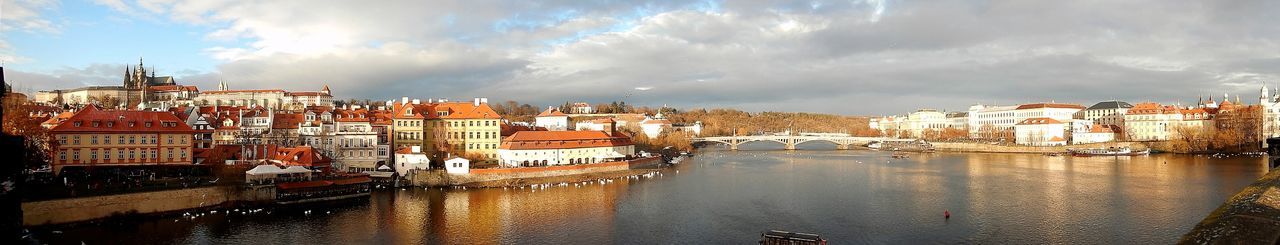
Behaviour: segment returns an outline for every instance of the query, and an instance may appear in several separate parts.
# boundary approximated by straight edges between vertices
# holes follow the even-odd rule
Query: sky
[[[1261,86],[1280,86],[1280,1],[1101,0],[1059,1],[990,0],[712,1],[422,1],[418,0],[352,1],[304,0],[241,1],[219,0],[0,0],[0,57],[8,79],[22,91],[65,89],[88,85],[119,85],[126,66],[142,62],[162,76],[175,76],[179,82],[212,91],[221,79],[233,89],[277,88],[312,92],[328,84],[339,99],[449,98],[458,101],[482,96],[494,101],[513,100],[536,105],[557,105],[569,101],[604,102],[622,100],[630,104],[684,108],[735,108],[750,111],[791,111],[865,115],[901,114],[921,108],[964,110],[970,105],[1065,102],[1088,105],[1105,100],[1190,104],[1201,97],[1229,95],[1256,104]]]

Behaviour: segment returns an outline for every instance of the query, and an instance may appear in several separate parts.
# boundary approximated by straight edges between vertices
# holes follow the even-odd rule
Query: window
[[[79,150],[74,150],[72,154],[73,154],[73,160],[77,160],[76,161],[80,160]]]
[[[128,143],[130,144],[134,144],[136,141],[135,136],[131,135],[129,137]]]
[[[59,160],[64,161],[68,160],[67,159],[67,152],[65,151],[59,151]]]
[[[166,136],[167,140],[167,143],[170,144],[174,144],[173,136],[169,135],[171,136]]]
[[[135,159],[135,150],[131,149],[129,151],[129,159]]]
[[[90,153],[90,160],[97,160],[97,150],[91,150]]]
[[[80,137],[79,135],[75,135],[74,137],[73,135],[73,144],[78,145],[80,144]]]
[[[118,159],[119,159],[123,160],[125,155],[124,151],[123,149],[119,149],[118,152]]]
[[[97,135],[94,135],[90,137],[90,144],[94,144],[94,145],[98,144],[98,139]]]
[[[67,137],[64,135],[60,136],[59,137],[59,144],[65,145],[66,143],[67,145]]]
[[[151,149],[150,152],[150,159],[156,159],[157,157],[157,150],[155,149]]]

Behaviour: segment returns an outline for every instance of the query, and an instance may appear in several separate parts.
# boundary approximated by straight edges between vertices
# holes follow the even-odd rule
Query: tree
[[[39,168],[49,162],[50,149],[56,148],[57,142],[52,140],[48,131],[39,124],[43,123],[35,120],[28,116],[32,113],[33,103],[9,96],[5,96],[2,102],[3,110],[3,130],[7,135],[21,136],[25,139],[23,143],[26,147],[25,156],[20,156],[25,158],[26,168],[31,169]]]

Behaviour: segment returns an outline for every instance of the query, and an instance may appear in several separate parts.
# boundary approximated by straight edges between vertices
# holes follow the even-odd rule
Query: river
[[[532,189],[440,189],[406,188],[376,191],[368,201],[291,209],[270,209],[250,214],[224,211],[195,218],[181,217],[157,218],[37,232],[41,239],[55,243],[266,244],[416,244],[423,243],[510,244],[754,244],[762,231],[773,229],[817,233],[834,244],[922,244],[985,243],[1008,244],[1078,243],[1093,244],[1166,244],[1174,242],[1221,203],[1267,171],[1262,157],[1223,158],[1165,154],[1140,157],[1051,157],[1032,154],[989,154],[947,153],[913,154],[910,159],[892,159],[888,152],[811,149],[798,151],[706,149],[695,158],[652,178],[616,180],[612,183]],[[953,216],[944,220],[944,210]]]

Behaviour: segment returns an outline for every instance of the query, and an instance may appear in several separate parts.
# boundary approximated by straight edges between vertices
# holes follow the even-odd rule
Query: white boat
[[[1075,149],[1068,150],[1074,156],[1080,156],[1084,157],[1091,156],[1133,156],[1150,155],[1150,149],[1145,149],[1142,151],[1133,151],[1127,147],[1112,147],[1110,148],[1097,148]]]

